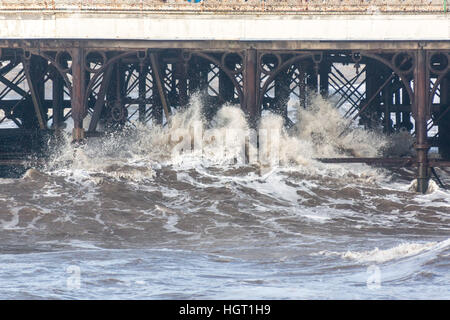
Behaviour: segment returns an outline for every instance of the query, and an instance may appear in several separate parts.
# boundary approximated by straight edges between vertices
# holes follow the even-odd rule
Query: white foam
[[[18,228],[19,220],[19,211],[25,207],[11,207],[13,208],[9,208],[9,212],[10,212],[12,216],[11,220],[7,221],[2,220],[1,227],[2,229],[7,230],[11,230],[16,229]]]
[[[179,218],[176,211],[171,209],[167,207],[164,207],[160,205],[155,205],[155,209],[161,212],[164,218],[166,218],[166,222],[163,226],[167,231],[185,235],[192,235],[196,233],[192,232],[191,232],[183,230],[177,227],[178,221],[179,223]]]
[[[293,167],[308,174],[321,174],[337,176],[356,172],[368,179],[379,176],[365,166],[324,165],[314,160],[315,157],[332,157],[353,155],[362,156],[377,156],[388,143],[385,137],[377,133],[365,131],[359,128],[354,128],[339,138],[339,133],[350,124],[350,120],[343,119],[339,112],[327,101],[318,96],[312,99],[311,106],[304,110],[296,104],[298,121],[294,128],[288,131],[284,127],[282,118],[278,115],[268,114],[261,119],[258,130],[260,139],[257,149],[244,113],[239,106],[224,105],[217,113],[209,125],[203,120],[201,99],[198,95],[192,97],[188,108],[175,112],[166,126],[153,125],[152,127],[136,123],[137,130],[128,131],[97,139],[90,139],[86,145],[74,146],[67,137],[66,142],[48,163],[47,172],[59,175],[68,175],[77,180],[97,179],[96,183],[101,183],[98,174],[113,179],[140,182],[154,177],[154,171],[150,168],[162,165],[171,165],[182,169],[213,166],[227,167],[244,165],[245,153],[245,136],[248,135],[247,150],[251,161],[256,161],[263,171],[280,166],[286,168]],[[355,167],[361,167],[360,172],[355,171]]]
[[[440,249],[450,246],[450,239],[439,242],[411,243],[403,243],[388,249],[380,249],[376,247],[375,249],[367,251],[352,251],[342,252],[322,251],[318,253],[319,255],[338,256],[344,259],[352,260],[361,263],[382,263],[393,260],[413,256],[429,250]]]

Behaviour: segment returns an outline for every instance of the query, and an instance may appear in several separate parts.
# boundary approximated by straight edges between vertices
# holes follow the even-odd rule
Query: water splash
[[[430,250],[441,250],[447,248],[450,244],[450,239],[439,242],[411,243],[402,243],[389,249],[379,249],[377,246],[375,249],[367,251],[356,251],[336,252],[322,251],[318,253],[318,255],[333,256],[339,256],[344,259],[352,260],[361,263],[373,262],[376,263],[384,263],[388,261],[400,259],[417,255]]]
[[[345,119],[331,103],[318,95],[312,97],[310,106],[306,108],[297,107],[297,122],[293,128],[285,129],[283,117],[270,113],[261,117],[256,131],[250,127],[245,114],[239,106],[227,105],[222,106],[208,124],[204,119],[202,100],[199,95],[193,95],[188,107],[174,113],[167,125],[156,125],[150,126],[138,123],[119,132],[109,134],[100,138],[90,138],[84,145],[72,145],[69,135],[52,155],[44,168],[46,172],[61,174],[100,174],[116,179],[128,179],[136,181],[151,178],[154,173],[152,169],[164,166],[192,167],[200,165],[204,167],[213,166],[223,167],[249,165],[269,170],[274,167],[294,167],[315,174],[323,172],[325,167],[335,171],[338,166],[324,166],[313,159],[323,157],[373,157],[382,155],[384,151],[400,141],[387,137],[379,132],[365,130],[354,125],[346,134],[339,136],[344,129],[352,124],[350,119]]]

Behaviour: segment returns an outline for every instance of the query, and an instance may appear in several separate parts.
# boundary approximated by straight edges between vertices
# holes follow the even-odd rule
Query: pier
[[[110,130],[119,130],[131,122],[164,124],[173,112],[187,105],[190,96],[196,92],[203,92],[208,116],[212,116],[225,103],[240,105],[252,125],[256,125],[263,112],[270,111],[283,116],[287,128],[294,123],[287,112],[289,99],[298,99],[299,106],[308,107],[308,92],[315,92],[335,102],[337,108],[346,108],[344,115],[368,129],[381,125],[386,135],[406,130],[415,138],[416,156],[407,158],[337,158],[320,160],[330,163],[360,163],[417,168],[417,192],[425,193],[434,167],[450,167],[450,17],[446,1],[380,0],[371,1],[339,0],[283,1],[206,0],[200,1],[168,0],[62,1],[10,0],[0,2],[0,165],[14,164],[39,149],[43,139],[73,125],[73,141],[80,141]],[[438,157],[429,158],[430,147],[437,150]],[[343,73],[341,65],[355,71]]]

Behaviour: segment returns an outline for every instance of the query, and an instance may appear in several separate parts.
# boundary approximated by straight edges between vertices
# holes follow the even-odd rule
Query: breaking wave
[[[318,253],[319,255],[332,256],[338,256],[344,259],[353,260],[360,263],[384,263],[390,261],[418,255],[424,252],[434,250],[444,250],[450,247],[450,239],[439,242],[411,243],[402,243],[394,247],[387,249],[381,249],[377,248],[367,251],[354,251],[338,252],[322,251]]]
[[[73,145],[68,134],[62,143],[57,146],[43,169],[45,172],[64,175],[103,174],[111,178],[136,180],[150,179],[154,173],[153,169],[162,166],[192,167],[196,165],[225,167],[252,166],[266,172],[274,167],[296,168],[305,173],[318,174],[345,170],[343,166],[323,165],[314,159],[325,157],[372,157],[381,156],[386,150],[399,149],[393,144],[405,146],[405,140],[400,140],[398,134],[387,137],[379,132],[365,130],[352,124],[351,120],[345,119],[331,103],[316,95],[312,100],[311,106],[305,109],[297,106],[297,124],[286,130],[282,117],[272,113],[262,116],[256,129],[250,127],[243,111],[238,106],[226,105],[219,109],[214,118],[209,123],[205,121],[199,95],[192,97],[188,107],[175,113],[165,126],[157,125],[150,126],[139,124],[127,127],[121,132],[111,133],[99,138],[90,138],[85,145]],[[370,170],[366,167],[361,174],[367,175]],[[379,171],[372,170],[374,177],[379,175]],[[344,130],[350,126],[352,130]]]
[[[136,124],[118,132],[90,138],[83,144],[73,144],[69,134],[52,151],[45,165],[28,170],[21,179],[0,179],[0,261],[2,265],[0,296],[9,298],[38,297],[110,298],[112,294],[120,298],[194,298],[198,297],[311,298],[373,298],[374,291],[367,290],[367,264],[381,264],[382,282],[379,297],[425,297],[447,297],[448,291],[444,279],[448,278],[450,199],[448,192],[431,183],[432,192],[421,196],[409,190],[414,172],[408,169],[389,170],[373,168],[363,164],[324,164],[315,159],[323,157],[377,157],[395,150],[400,155],[411,151],[409,134],[385,136],[381,132],[364,130],[343,117],[328,101],[316,96],[308,109],[290,106],[298,122],[286,129],[282,116],[264,113],[255,129],[251,127],[241,109],[232,105],[224,105],[209,122],[205,120],[200,96],[194,96],[186,109],[176,111],[165,126]],[[81,268],[82,288],[76,292],[65,288],[67,265]],[[411,285],[416,285],[421,289],[411,293]],[[195,287],[197,294],[188,293]]]

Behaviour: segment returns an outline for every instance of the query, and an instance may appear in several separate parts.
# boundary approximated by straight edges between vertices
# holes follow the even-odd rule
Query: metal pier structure
[[[337,108],[346,107],[346,116],[369,128],[381,125],[386,135],[405,129],[415,137],[416,158],[363,158],[321,159],[326,162],[359,162],[382,165],[413,166],[417,168],[417,192],[426,192],[433,167],[450,166],[450,19],[446,0],[286,0],[203,0],[199,2],[182,0],[56,0],[50,1],[28,0],[7,0],[0,3],[0,164],[13,164],[31,152],[37,150],[44,136],[54,134],[73,122],[73,139],[77,141],[100,134],[102,130],[119,129],[131,121],[163,123],[175,109],[185,106],[191,93],[202,91],[209,117],[224,103],[239,104],[252,124],[256,124],[263,111],[267,110],[283,115],[287,127],[294,123],[287,111],[288,102],[293,96],[304,108],[309,104],[308,92],[317,92],[335,102]],[[430,147],[435,147],[441,157],[429,159]],[[353,72],[343,72],[341,66],[350,66]]]

